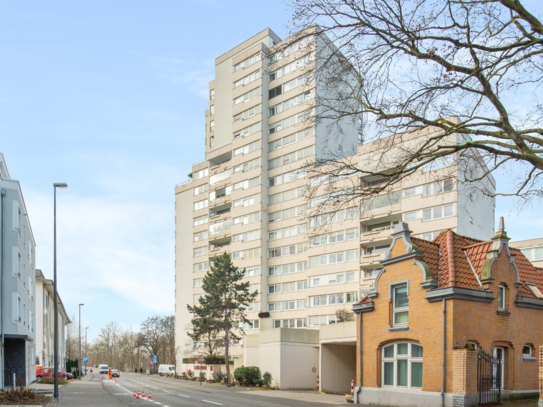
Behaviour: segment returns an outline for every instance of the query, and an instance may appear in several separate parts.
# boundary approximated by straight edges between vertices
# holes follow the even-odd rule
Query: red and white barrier
[[[351,380],[351,396],[354,396],[354,380]]]

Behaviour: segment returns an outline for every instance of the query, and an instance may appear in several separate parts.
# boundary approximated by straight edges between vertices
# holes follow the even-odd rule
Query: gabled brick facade
[[[398,225],[393,235],[393,241],[383,263],[384,268],[378,276],[373,290],[353,307],[358,320],[357,355],[357,385],[362,387],[356,398],[361,404],[402,405],[477,405],[477,352],[472,349],[481,349],[500,358],[503,362],[503,397],[520,393],[531,394],[538,392],[538,375],[537,350],[543,342],[543,270],[533,266],[519,250],[509,247],[502,219],[499,231],[492,240],[483,242],[455,234],[450,230],[443,232],[431,242],[411,237],[406,224]]]

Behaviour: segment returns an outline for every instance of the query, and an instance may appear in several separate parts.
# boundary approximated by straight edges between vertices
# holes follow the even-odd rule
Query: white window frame
[[[506,309],[506,295],[507,295],[506,291],[506,287],[503,285],[499,285],[498,288],[498,296],[497,303],[499,312],[500,311],[505,311]]]
[[[392,315],[392,322],[394,327],[401,327],[409,325],[409,304],[405,307],[396,307],[396,297],[395,293],[397,289],[406,287],[407,293],[407,297],[409,297],[409,281],[401,281],[403,282],[398,282],[390,285],[390,298],[392,301],[393,306],[392,307],[393,310]],[[408,321],[404,323],[396,323],[396,314],[406,312],[408,313]]]
[[[423,347],[418,343],[410,341],[400,341],[398,342],[394,342],[383,347],[381,351],[381,383],[382,387],[390,388],[417,389],[422,389],[424,385],[424,352],[422,357],[412,357],[412,345]],[[422,387],[413,387],[411,381],[412,363],[422,363],[423,366]],[[397,384],[398,380],[398,360],[407,360],[407,386],[400,386]],[[385,384],[385,363],[393,363],[393,385]],[[398,355],[397,349],[399,345],[403,344],[407,344],[408,348],[408,351],[406,355]],[[392,357],[385,357],[385,350],[393,346],[394,353]]]

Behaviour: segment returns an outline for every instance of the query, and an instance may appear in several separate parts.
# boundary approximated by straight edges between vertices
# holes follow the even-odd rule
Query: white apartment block
[[[186,349],[188,328],[191,318],[186,305],[195,303],[202,294],[202,280],[216,256],[226,252],[230,254],[235,265],[246,270],[246,281],[260,294],[246,312],[253,325],[244,327],[246,335],[257,334],[260,330],[278,328],[315,328],[336,322],[336,310],[348,309],[371,287],[377,270],[390,243],[394,225],[402,221],[407,222],[415,235],[430,240],[446,229],[481,239],[489,239],[493,233],[495,199],[473,193],[462,182],[462,174],[454,167],[421,171],[387,193],[370,200],[353,202],[349,207],[327,213],[317,197],[307,201],[306,190],[313,180],[302,170],[309,161],[322,158],[331,151],[361,162],[370,155],[378,153],[379,146],[374,143],[359,145],[359,136],[355,124],[344,122],[335,136],[325,125],[313,120],[315,95],[325,91],[314,81],[315,51],[327,46],[321,36],[305,37],[277,53],[283,43],[271,30],[267,29],[216,59],[216,76],[209,86],[209,107],[206,111],[206,160],[193,165],[189,180],[176,186],[176,345]],[[234,358],[243,357],[242,342],[232,348]],[[380,180],[370,177],[354,182],[374,183]],[[414,134],[406,138],[427,137],[427,134]],[[487,179],[491,189],[495,186],[493,179]],[[445,170],[451,178],[444,179]]]

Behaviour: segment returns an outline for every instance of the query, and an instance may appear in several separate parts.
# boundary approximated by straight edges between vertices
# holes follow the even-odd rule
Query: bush
[[[186,372],[182,372],[181,375],[182,378],[187,377],[187,373]]]
[[[272,374],[266,371],[263,375],[263,383],[267,388],[270,387],[271,383],[273,379]]]
[[[22,405],[31,404],[33,405],[38,404],[43,404],[47,399],[43,396],[39,395],[32,390],[21,386],[14,389],[0,389],[0,404],[13,404],[17,405],[24,404]]]
[[[256,379],[258,380],[254,380],[254,385],[257,386],[262,387],[264,384],[263,380],[262,380]]]
[[[207,364],[225,364],[225,359],[224,357],[216,356],[206,356],[204,357],[206,365]]]
[[[187,358],[183,358],[182,361],[182,363],[184,363],[188,364],[189,363],[189,359]]]
[[[189,370],[188,369],[186,373],[189,378],[192,378],[193,376],[193,371]]]
[[[243,385],[253,386],[256,380],[258,380],[260,376],[259,369],[258,367],[243,367],[243,366],[234,370],[234,379],[238,381]]]
[[[221,382],[223,382],[225,377],[226,377],[226,373],[221,371],[218,371],[213,373],[213,379],[217,382],[223,383]]]
[[[201,372],[200,371],[199,376],[200,381],[205,381],[206,376],[205,372]]]
[[[41,383],[48,384],[54,384],[54,378],[52,377],[44,377],[46,378],[42,378],[38,381]],[[60,377],[59,377],[58,381],[59,385],[68,383],[68,381],[66,381]]]

